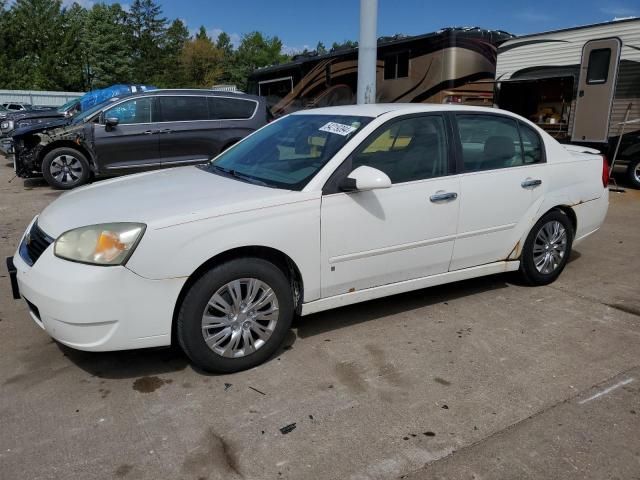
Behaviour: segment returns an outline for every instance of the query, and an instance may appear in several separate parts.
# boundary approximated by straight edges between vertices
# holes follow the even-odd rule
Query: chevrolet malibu
[[[210,371],[231,372],[259,365],[276,352],[290,327],[292,318],[388,295],[500,272],[518,271],[529,285],[553,283],[565,266],[573,246],[602,226],[608,206],[606,159],[593,150],[563,146],[532,123],[506,111],[471,107],[391,104],[335,107],[301,111],[269,124],[204,165],[139,174],[90,185],[62,195],[30,223],[14,257],[7,260],[15,296],[24,298],[34,322],[60,343],[81,350],[102,351],[164,346],[177,342],[195,365]]]

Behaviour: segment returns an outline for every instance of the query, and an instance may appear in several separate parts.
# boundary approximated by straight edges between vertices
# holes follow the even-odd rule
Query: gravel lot
[[[306,317],[296,323],[283,350],[266,364],[249,371],[227,376],[207,375],[193,369],[176,349],[93,354],[73,351],[56,344],[32,322],[22,301],[12,300],[6,271],[0,273],[0,479],[235,479],[521,478],[640,478],[640,194],[630,190],[625,194],[612,193],[608,219],[603,229],[578,247],[560,280],[547,287],[522,287],[503,275],[409,293]],[[60,194],[39,181],[10,180],[13,174],[8,161],[0,156],[0,255],[11,256],[29,219]]]

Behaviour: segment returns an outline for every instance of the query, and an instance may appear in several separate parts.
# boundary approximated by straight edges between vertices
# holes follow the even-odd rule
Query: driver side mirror
[[[341,190],[346,192],[355,191],[365,191],[391,187],[392,184],[390,178],[383,172],[370,166],[360,166],[354,170],[341,182],[340,187]]]
[[[107,130],[110,130],[114,128],[118,125],[119,121],[120,120],[116,117],[107,117],[105,120],[105,126]]]

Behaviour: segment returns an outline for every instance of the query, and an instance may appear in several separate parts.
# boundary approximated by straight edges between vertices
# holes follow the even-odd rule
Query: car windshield
[[[74,118],[73,123],[81,123],[88,120],[88,119],[108,105],[120,99],[122,97],[113,97],[99,104],[92,107],[86,111],[82,112],[82,115],[75,115]]]
[[[61,106],[56,109],[56,111],[60,113],[64,113],[68,110],[75,104],[78,102],[79,98],[80,97],[78,97],[67,102]]]
[[[286,117],[265,127],[217,157],[214,161],[200,168],[213,173],[233,177],[243,181],[273,187],[300,191],[316,173],[362,128],[373,119],[369,117],[338,115],[307,114],[299,115],[294,114]]]

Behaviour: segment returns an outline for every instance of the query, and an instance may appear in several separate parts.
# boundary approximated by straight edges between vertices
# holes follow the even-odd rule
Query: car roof
[[[165,95],[169,94],[174,95],[199,95],[208,96],[231,97],[256,100],[259,101],[261,97],[238,92],[229,92],[204,89],[156,89],[152,90],[145,90],[147,91],[133,93],[131,96],[146,96]]]
[[[349,105],[330,107],[325,107],[298,111],[293,113],[296,115],[319,114],[328,115],[349,115],[354,116],[377,117],[388,112],[403,113],[423,113],[449,111],[460,111],[498,113],[506,114],[510,116],[515,116],[510,112],[494,108],[445,104],[427,104],[405,103],[382,103],[380,104],[371,104]]]

